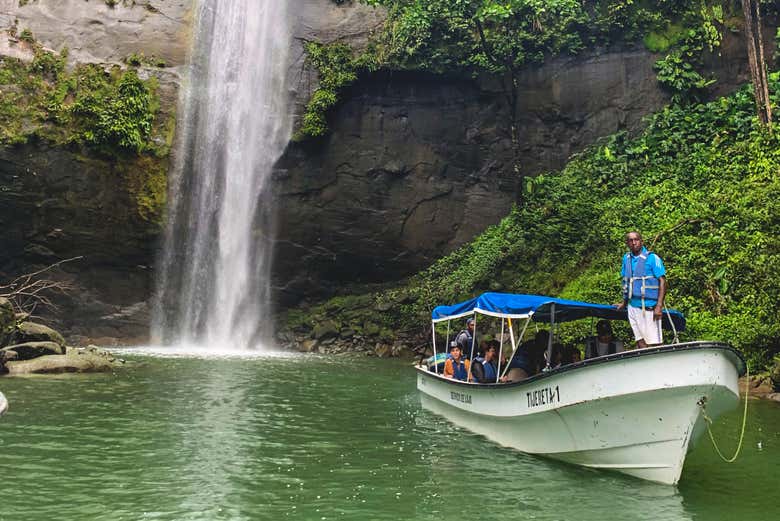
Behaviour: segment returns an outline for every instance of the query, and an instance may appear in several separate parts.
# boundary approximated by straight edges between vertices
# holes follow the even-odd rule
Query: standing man
[[[649,346],[662,343],[661,321],[666,290],[665,268],[661,258],[644,247],[642,237],[639,232],[633,231],[626,234],[626,243],[630,251],[624,255],[622,264],[621,273],[623,281],[623,301],[617,305],[618,310],[627,307],[628,317],[639,349]]]
[[[470,359],[472,355],[472,345],[476,346],[474,336],[475,322],[475,318],[468,318],[466,322],[466,329],[459,332],[455,339],[455,341],[460,348],[464,359]]]

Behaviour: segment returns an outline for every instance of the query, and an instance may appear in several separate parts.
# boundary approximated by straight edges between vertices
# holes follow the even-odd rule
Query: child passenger
[[[469,360],[463,360],[461,350],[456,342],[452,342],[450,346],[450,357],[446,360],[444,368],[443,375],[448,378],[452,378],[463,381],[467,381],[469,370]]]

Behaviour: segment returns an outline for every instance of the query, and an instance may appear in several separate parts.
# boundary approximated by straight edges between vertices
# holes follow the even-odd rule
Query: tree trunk
[[[768,87],[762,37],[760,9],[760,2],[756,0],[742,0],[743,10],[745,18],[745,34],[747,42],[748,58],[751,77],[754,88],[754,94],[758,116],[761,123],[771,127],[772,117],[771,104]]]

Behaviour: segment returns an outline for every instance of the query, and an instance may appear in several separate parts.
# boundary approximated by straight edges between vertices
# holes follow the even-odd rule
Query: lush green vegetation
[[[342,298],[310,313],[316,320],[340,314],[333,310],[351,310],[345,325],[381,319],[383,328],[401,332],[424,326],[434,305],[462,300],[484,291],[539,293],[606,303],[619,301],[619,267],[626,231],[637,229],[644,233],[646,243],[666,261],[670,286],[669,304],[687,314],[688,328],[682,338],[727,339],[761,365],[768,362],[772,353],[780,351],[780,322],[777,315],[780,296],[780,176],[780,137],[759,127],[750,85],[731,96],[705,104],[674,105],[648,119],[646,131],[634,138],[624,134],[612,135],[575,157],[563,170],[533,178],[533,189],[524,205],[461,249],[444,258],[397,289],[375,295],[375,306],[366,311],[365,302],[354,305]],[[774,102],[780,91],[780,75],[771,75]],[[576,337],[584,332],[575,328],[565,332]]]
[[[57,55],[34,44],[35,57],[30,63],[7,57],[0,59],[0,83],[3,87],[4,94],[0,112],[0,144],[19,144],[35,138],[44,138],[56,143],[86,145],[97,151],[112,154],[118,151],[138,153],[156,148],[152,139],[152,127],[158,108],[155,79],[140,80],[135,70],[112,67],[107,70],[96,64],[77,65],[73,70],[66,70],[67,48]]]
[[[337,43],[329,45],[325,45],[314,42],[308,42],[305,46],[309,62],[318,70],[320,78],[319,87],[313,94],[304,114],[301,126],[295,138],[299,140],[308,137],[315,137],[323,135],[327,132],[326,112],[337,103],[339,91],[356,80],[358,72],[368,60],[362,60],[353,56],[352,50],[346,45]]]
[[[72,147],[111,161],[121,160],[130,192],[137,202],[139,217],[156,221],[161,220],[165,199],[165,159],[169,153],[173,122],[160,117],[156,78],[140,79],[135,69],[95,64],[78,64],[71,68],[67,68],[67,48],[56,54],[41,47],[26,29],[19,38],[35,55],[30,62],[8,57],[0,57],[0,146],[12,146],[42,140],[56,145]]]
[[[314,44],[307,46],[312,65],[318,70],[322,85],[313,95],[298,137],[319,136],[326,132],[326,111],[336,103],[340,88],[354,81],[362,70],[389,69],[422,70],[437,73],[489,74],[501,78],[512,122],[517,101],[517,75],[524,66],[541,63],[551,57],[613,46],[644,45],[653,52],[666,53],[657,63],[659,82],[669,90],[677,102],[695,101],[713,80],[702,75],[697,69],[705,52],[713,52],[720,44],[722,31],[733,27],[740,10],[737,3],[726,0],[545,0],[360,0],[365,4],[385,7],[388,11],[388,18],[383,30],[374,36],[366,49],[356,53],[341,42],[326,46]]]

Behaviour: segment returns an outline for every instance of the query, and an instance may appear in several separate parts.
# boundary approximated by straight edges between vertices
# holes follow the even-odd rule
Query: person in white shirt
[[[606,320],[599,320],[596,325],[597,336],[591,336],[586,339],[586,345],[585,358],[587,359],[614,353],[621,352],[625,349],[622,341],[614,339],[614,337],[610,322]]]

